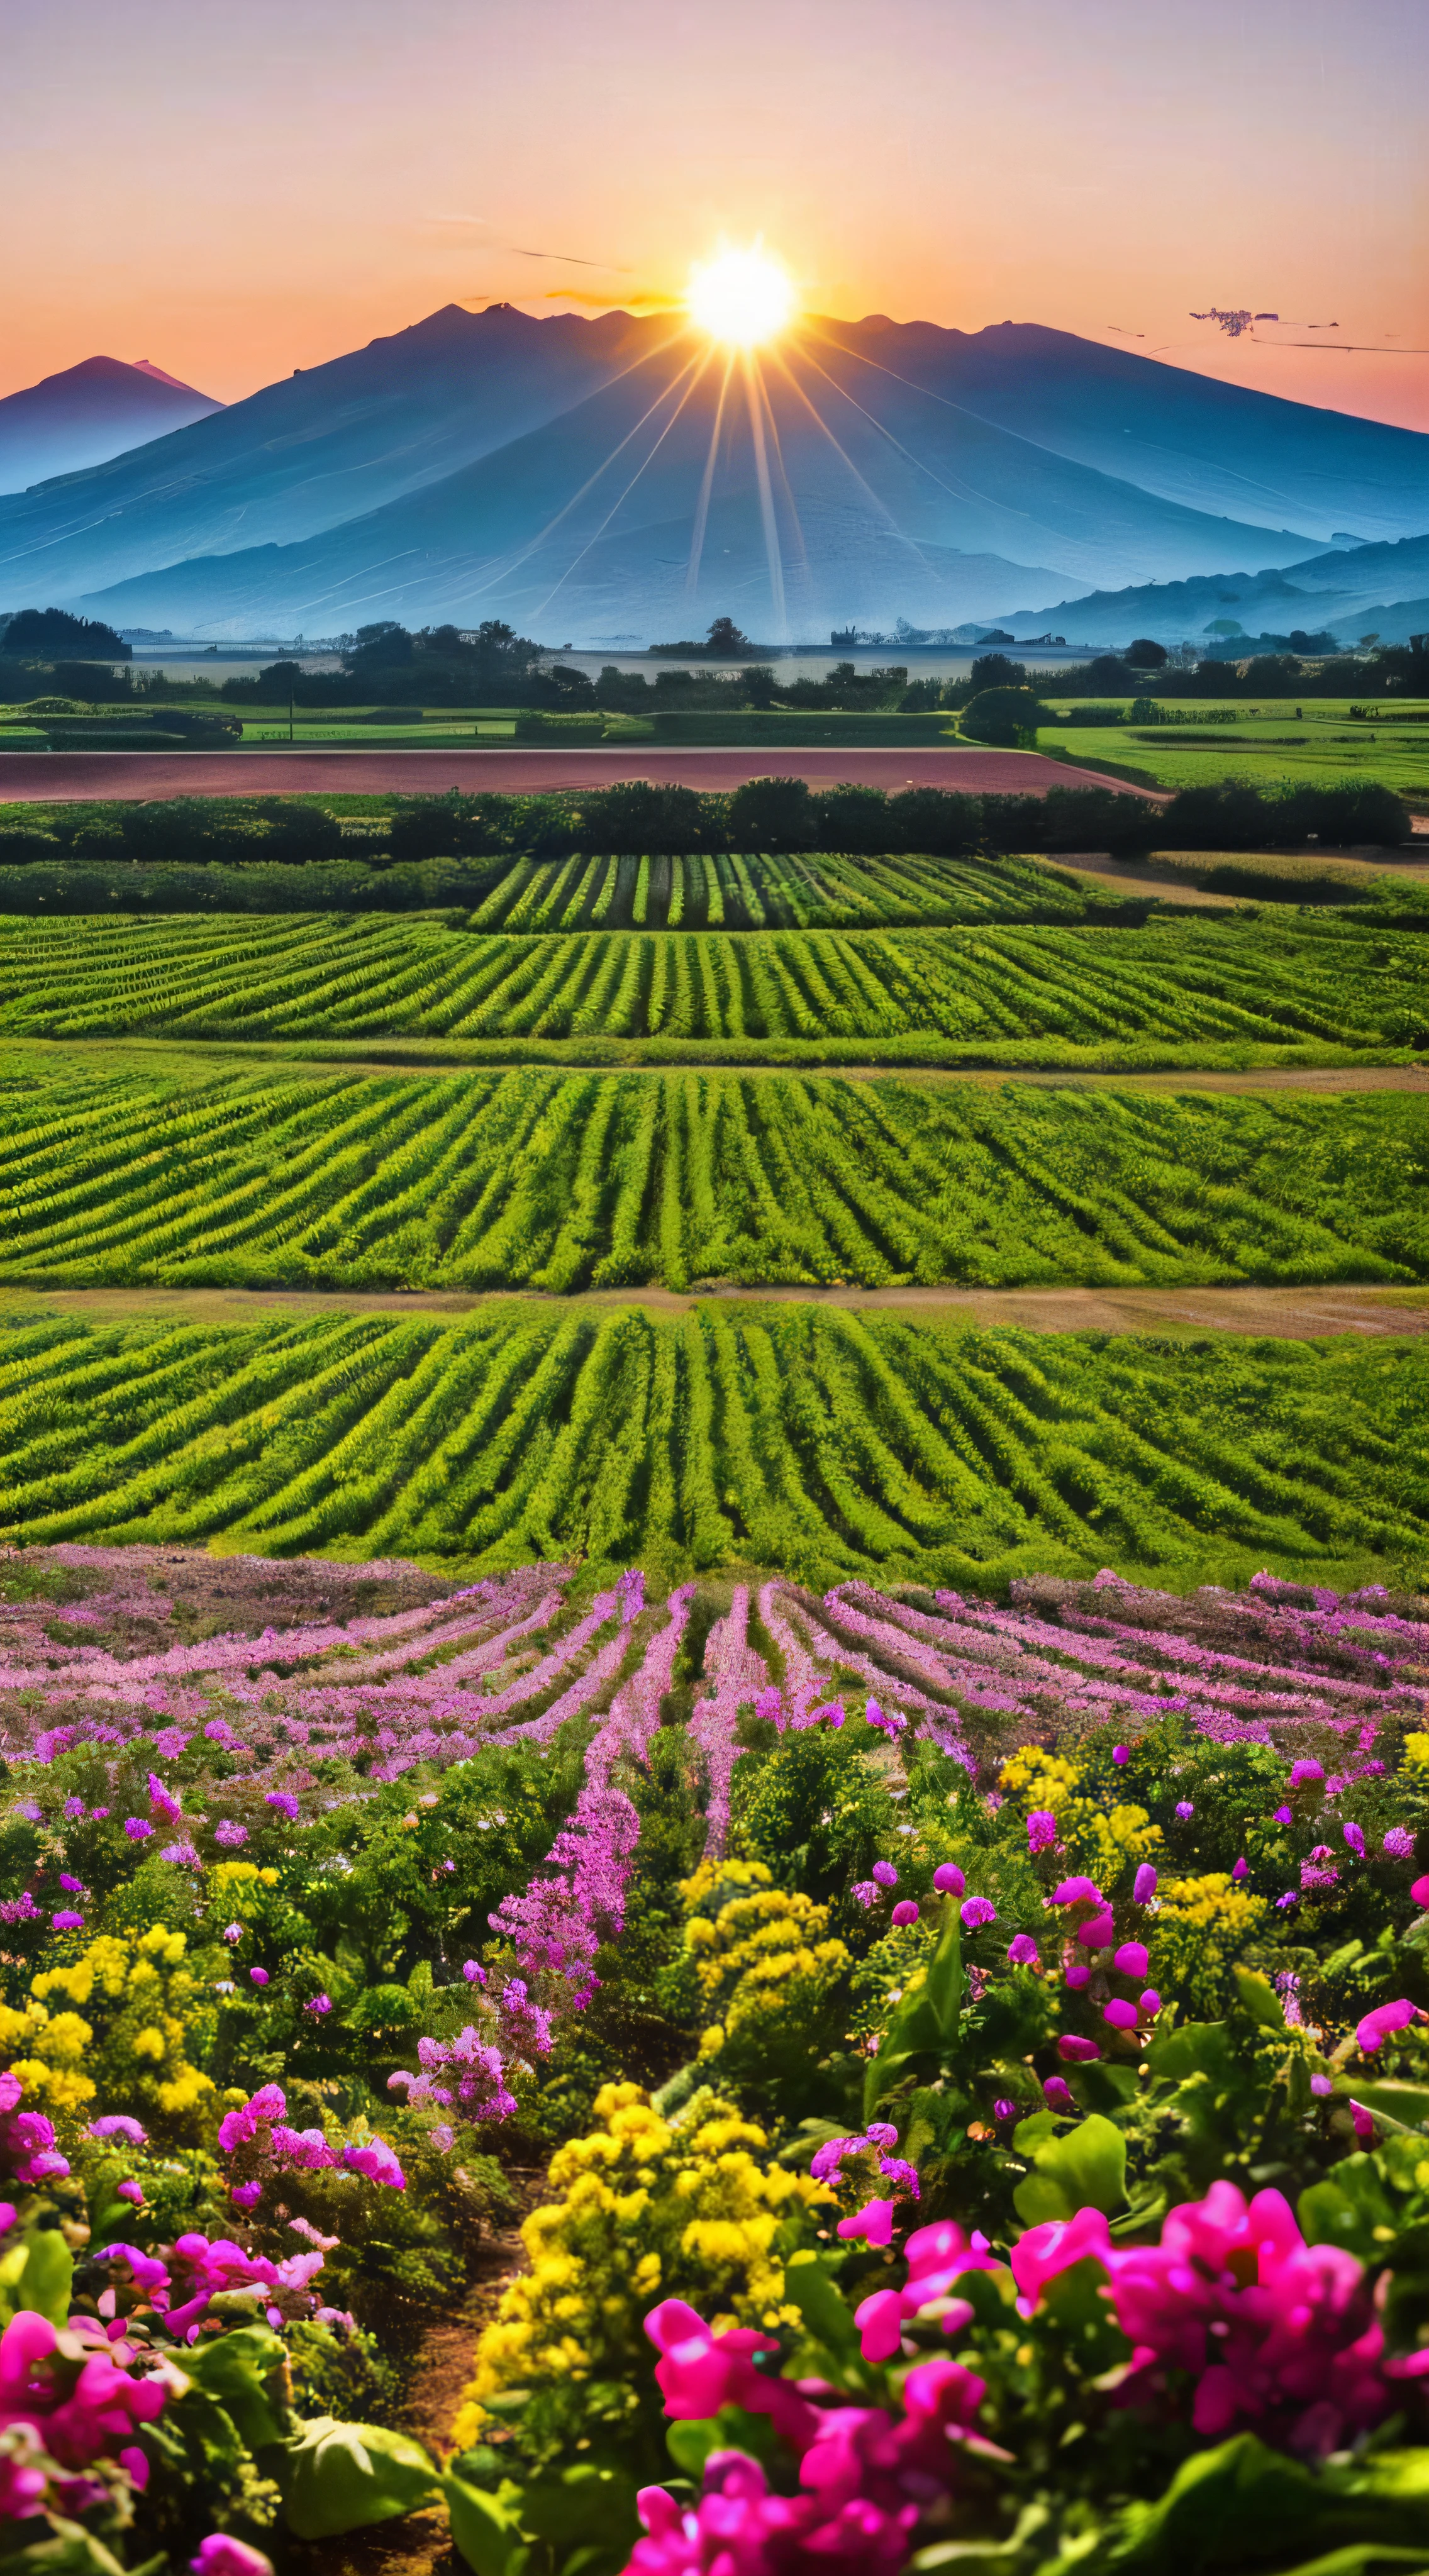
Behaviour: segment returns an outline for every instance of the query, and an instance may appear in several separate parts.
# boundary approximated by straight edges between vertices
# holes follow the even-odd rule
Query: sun
[[[718,340],[745,348],[769,340],[787,327],[795,310],[795,290],[786,270],[757,244],[749,250],[722,249],[714,259],[693,271],[686,300],[693,324]]]

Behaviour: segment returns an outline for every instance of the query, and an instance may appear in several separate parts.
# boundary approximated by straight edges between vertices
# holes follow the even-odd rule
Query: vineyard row
[[[552,860],[531,856],[518,861],[470,916],[470,928],[546,933],[585,929],[728,930],[1006,922],[1057,916],[1070,922],[1083,916],[1087,898],[1071,881],[1025,857],[992,861],[925,856],[854,857],[816,853],[788,855],[720,853],[685,856],[574,856]]]

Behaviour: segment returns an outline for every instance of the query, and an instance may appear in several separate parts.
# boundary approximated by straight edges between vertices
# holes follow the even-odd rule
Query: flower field
[[[1090,2563],[1160,2576],[1425,2568],[1429,2063],[1429,1627],[1408,1595],[1254,1578],[1183,1597],[1123,1580],[1026,1575],[1001,1589],[695,1578],[666,1593],[628,1566],[605,1585],[549,1554],[458,1585],[399,1558],[217,1557],[156,1536],[149,1544],[36,1546],[0,1567],[1,1913],[0,2493],[15,2574],[355,2569],[368,2529],[429,2566],[449,2540],[471,2576],[803,2576],[843,2565],[1064,2576]],[[475,2325],[461,2407],[442,2437],[410,2409],[415,2364],[513,2204],[512,2157],[549,2164],[521,2231],[524,2260]]]
[[[601,930],[555,935],[473,934],[454,920],[355,917],[76,919],[0,923],[0,1025],[13,1035],[82,1036],[121,1030],[254,1039],[426,1036],[467,1041],[649,1039],[673,1049],[695,1042],[906,1047],[927,1040],[954,1059],[959,1049],[991,1062],[1045,1059],[1047,1042],[1152,1060],[1165,1047],[1398,1050],[1427,1031],[1421,954],[1414,934],[1363,929],[1341,919],[1296,915],[1293,929],[1240,911],[1204,919],[1147,922],[1142,928],[1079,927],[658,934]]]
[[[186,1057],[176,1070],[97,1072],[74,1050],[60,1064],[37,1054],[31,1087],[12,1099],[0,1160],[0,1279],[87,1284],[161,1282],[573,1290],[661,1281],[986,1283],[1429,1278],[1429,1136],[1422,1102],[1407,1096],[1174,1098],[1127,1091],[860,1083],[790,1072],[558,1073],[549,1069],[381,1077],[300,1069],[212,1072]]]
[[[1036,1566],[1087,1567],[1114,1546],[1129,1563],[1244,1577],[1270,1553],[1278,1565],[1380,1571],[1421,1561],[1429,1514],[1421,1430],[1429,1404],[1429,1349],[1421,1343],[1169,1341],[961,1329],[818,1306],[702,1304],[683,1317],[503,1299],[471,1317],[273,1314],[240,1326],[155,1317],[104,1325],[46,1314],[13,1320],[0,1387],[5,1542],[31,1544],[99,1538],[374,1557],[400,1552],[475,1572],[568,1552],[605,1566],[638,1557],[662,1575],[746,1562],[826,1580],[844,1572],[985,1583]]]

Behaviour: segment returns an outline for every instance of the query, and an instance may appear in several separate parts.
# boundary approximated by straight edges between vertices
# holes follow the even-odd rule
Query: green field
[[[228,1038],[370,1041],[399,1037],[470,1042],[648,1040],[668,1055],[701,1040],[757,1061],[762,1048],[840,1048],[849,1062],[871,1047],[985,1061],[1186,1061],[1186,1048],[1402,1050],[1427,1032],[1423,950],[1413,935],[1363,928],[1350,919],[1302,914],[1282,925],[1236,911],[1141,926],[685,934],[593,931],[550,936],[479,935],[436,918],[174,916],[148,920],[73,918],[0,924],[0,1028],[55,1037],[145,1031]]]
[[[966,1084],[852,1083],[827,1076],[523,1071],[403,1077],[270,1069],[206,1074],[202,1055],[144,1073],[91,1070],[78,1050],[30,1072],[17,1054],[0,1153],[0,1279],[78,1285],[153,1283],[486,1289],[521,1285],[552,1292],[659,1283],[1082,1284],[1429,1279],[1429,1124],[1422,1099],[1391,1094],[1342,1098],[1172,1096]]]
[[[469,920],[471,929],[550,932],[584,929],[835,928],[881,925],[951,925],[1083,917],[1086,906],[1085,888],[1032,858],[958,859],[917,856],[868,858],[809,853],[791,856],[726,854],[664,857],[573,857],[562,860],[521,859],[511,867]]]
[[[822,1582],[844,1572],[991,1582],[1022,1566],[1094,1567],[1108,1560],[1242,1579],[1262,1561],[1359,1571],[1421,1556],[1429,1522],[1421,1433],[1429,1398],[1429,1345],[1185,1342],[959,1331],[831,1310],[705,1306],[677,1320],[501,1301],[483,1318],[286,1317],[238,1327],[163,1322],[96,1327],[44,1315],[14,1323],[0,1380],[5,1540],[196,1542],[270,1555],[325,1550],[487,1567],[579,1553],[601,1562],[642,1562],[654,1574],[748,1558]]]
[[[1270,791],[1282,785],[1329,785],[1344,780],[1372,780],[1387,786],[1413,807],[1429,805],[1429,708],[1401,709],[1372,721],[1351,720],[1347,702],[1307,700],[1246,709],[1241,702],[1223,702],[1234,713],[1234,723],[1212,722],[1218,702],[1208,701],[1204,709],[1175,701],[1177,715],[1187,721],[1099,727],[1051,724],[1038,728],[1038,751],[1139,784],[1174,790],[1232,777]]]

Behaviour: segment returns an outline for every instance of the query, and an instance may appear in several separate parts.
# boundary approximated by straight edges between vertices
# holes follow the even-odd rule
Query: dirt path
[[[929,746],[803,748],[783,745],[768,749],[507,749],[407,751],[350,749],[161,754],[140,752],[12,753],[0,755],[0,802],[151,799],[202,794],[434,794],[454,790],[517,793],[567,791],[637,780],[723,793],[757,777],[797,775],[816,787],[847,783],[883,785],[893,792],[907,785],[934,785],[970,794],[1044,793],[1053,787],[1109,786],[1131,794],[1148,793],[1099,772],[1030,753]]]
[[[923,1322],[978,1328],[1009,1326],[1041,1332],[1236,1334],[1303,1339],[1339,1334],[1416,1335],[1429,1331],[1429,1288],[1334,1283],[1325,1285],[1247,1285],[1188,1287],[883,1288],[719,1285],[696,1294],[660,1287],[595,1290],[560,1299],[522,1288],[484,1293],[167,1287],[100,1288],[0,1287],[0,1325],[43,1310],[101,1323],[149,1317],[170,1322],[250,1323],[274,1316],[332,1311],[458,1317],[488,1312],[498,1304],[582,1306],[597,1312],[632,1306],[656,1315],[683,1314],[711,1298],[746,1304],[814,1303],[870,1312],[893,1311]]]

